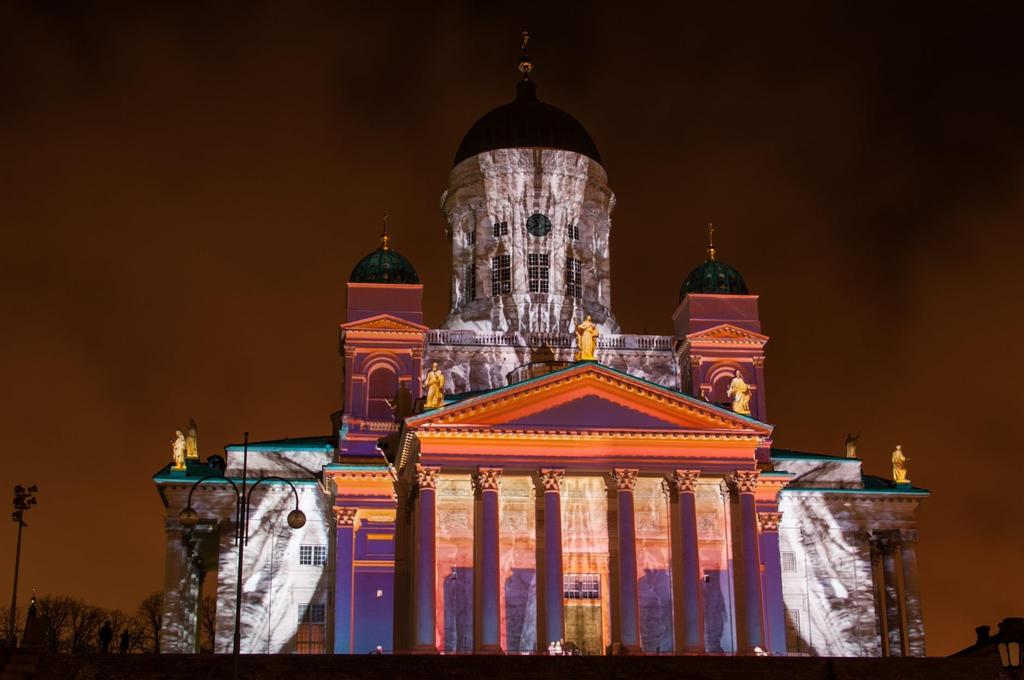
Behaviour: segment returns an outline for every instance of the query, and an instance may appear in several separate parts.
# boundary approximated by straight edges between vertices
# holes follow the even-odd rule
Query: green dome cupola
[[[727,264],[716,259],[716,250],[713,244],[713,225],[709,224],[709,240],[707,248],[707,258],[705,262],[691,271],[680,289],[680,301],[689,293],[704,294],[748,295],[749,291],[741,274],[734,268]]]
[[[390,237],[387,232],[387,227],[385,221],[385,230],[381,237],[381,243],[380,247],[366,256],[356,264],[349,278],[349,283],[398,284],[420,284],[419,278],[412,264],[403,256],[390,247]]]

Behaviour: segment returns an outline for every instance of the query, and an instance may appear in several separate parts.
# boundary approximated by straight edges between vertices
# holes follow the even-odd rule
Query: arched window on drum
[[[379,365],[373,368],[368,377],[368,403],[367,414],[370,419],[393,419],[394,414],[389,402],[394,403],[398,389],[397,375],[389,365]]]

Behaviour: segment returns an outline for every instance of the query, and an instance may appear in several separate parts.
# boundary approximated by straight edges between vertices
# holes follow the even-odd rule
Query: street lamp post
[[[218,478],[228,482],[234,490],[236,499],[235,514],[236,518],[235,529],[235,543],[238,547],[238,555],[236,581],[236,603],[233,642],[233,650],[234,664],[233,677],[238,679],[241,635],[240,627],[242,596],[244,548],[249,538],[248,526],[250,502],[252,494],[260,483],[273,480],[286,482],[292,490],[295,500],[295,509],[288,513],[287,520],[290,529],[300,529],[306,522],[306,516],[299,508],[299,501],[297,491],[290,480],[277,476],[262,476],[247,490],[247,457],[249,432],[244,432],[243,465],[240,488],[230,479],[223,474],[205,476],[195,482],[190,489],[186,506],[179,515],[179,521],[186,528],[194,527],[199,521],[199,513],[191,507],[192,494],[201,483],[212,478]]]
[[[1013,680],[1020,679],[1022,666],[1021,651],[1022,644],[1020,640],[1006,639],[998,641],[997,646],[1001,665],[1006,676]]]
[[[12,520],[18,523],[18,527],[12,595],[8,626],[8,643],[11,648],[15,647],[17,642],[16,625],[17,592],[20,566],[20,556],[22,536],[22,529],[28,525],[24,522],[24,513],[37,503],[34,495],[38,490],[36,485],[31,485],[27,489],[21,485],[15,485],[14,490]]]

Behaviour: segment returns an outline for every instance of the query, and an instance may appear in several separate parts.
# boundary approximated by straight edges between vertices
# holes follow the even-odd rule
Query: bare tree
[[[0,606],[0,640],[8,640],[10,633],[10,622],[9,618],[10,614],[10,606]],[[24,626],[24,618],[25,614],[22,607],[17,607],[15,613],[15,632],[16,634],[22,630]]]
[[[216,619],[216,598],[208,595],[203,597],[201,611],[200,649],[201,653],[213,653],[215,649]]]
[[[69,613],[68,618],[68,633],[67,640],[68,650],[72,653],[80,654],[95,651],[98,631],[105,617],[105,611],[98,607],[88,604],[79,598],[69,599],[68,604]]]
[[[45,621],[47,646],[52,653],[66,650],[64,635],[65,630],[69,624],[70,615],[73,599],[66,596],[45,595],[37,599],[38,614]]]
[[[140,605],[135,616],[140,628],[143,650],[149,653],[160,653],[160,634],[162,626],[163,593],[158,591],[146,597]]]

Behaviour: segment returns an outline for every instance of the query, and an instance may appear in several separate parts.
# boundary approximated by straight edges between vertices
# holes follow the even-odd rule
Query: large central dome
[[[455,156],[454,165],[478,154],[499,149],[533,147],[549,148],[577,152],[601,163],[600,155],[588,132],[575,118],[558,108],[539,101],[536,96],[536,85],[530,80],[524,80],[517,85],[517,96],[513,102],[499,107],[486,114],[475,123],[464,137]]]

